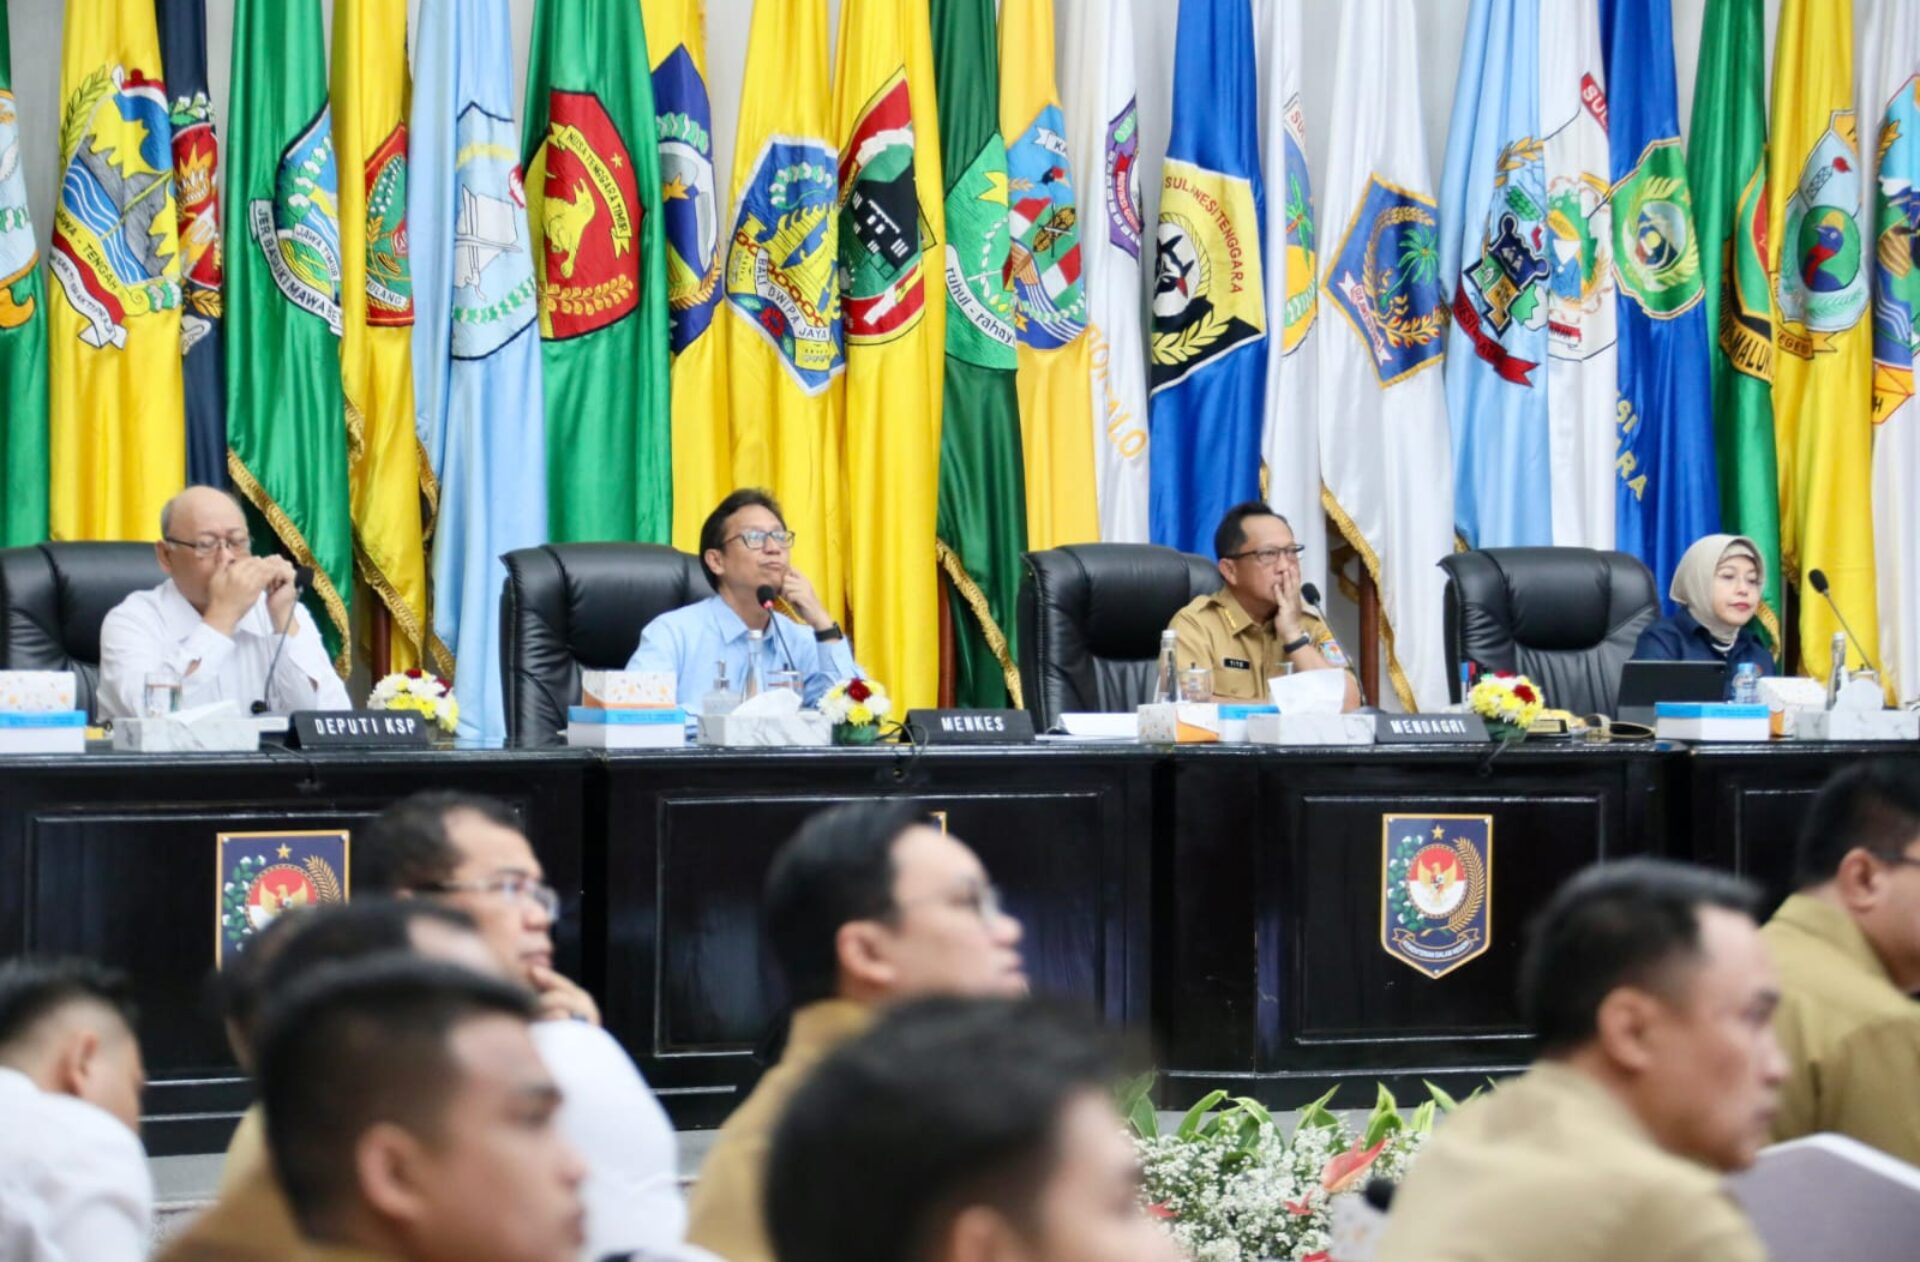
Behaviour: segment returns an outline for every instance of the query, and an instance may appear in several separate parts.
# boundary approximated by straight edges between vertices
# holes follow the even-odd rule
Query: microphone
[[[780,648],[789,671],[797,671],[778,626],[779,618],[774,612],[774,605],[778,597],[776,589],[770,585],[763,584],[756,589],[755,598],[761,608],[769,613],[769,625]]]
[[[1808,580],[1815,591],[1823,597],[1839,622],[1848,639],[1867,667],[1878,675],[1878,668],[1865,652],[1863,647],[1840,610],[1831,593],[1827,577],[1822,570],[1816,568],[1809,571]]]
[[[272,680],[292,626],[296,618],[301,595],[310,585],[314,577],[312,568],[296,565],[294,569],[294,598],[284,625],[278,630],[274,651],[270,659],[261,697],[252,702],[250,710],[254,716],[269,714]]]
[[[1309,581],[1302,584],[1300,590],[1303,602],[1314,609],[1316,613],[1320,613],[1320,594],[1315,584]]]

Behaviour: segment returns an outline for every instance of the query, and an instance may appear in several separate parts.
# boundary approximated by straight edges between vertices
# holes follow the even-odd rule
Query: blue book
[[[0,728],[54,728],[85,727],[87,722],[87,712],[79,710],[74,711],[40,712],[0,711]]]
[[[677,725],[684,726],[687,721],[687,712],[682,708],[623,709],[615,710],[573,706],[568,711],[570,723],[582,725]]]

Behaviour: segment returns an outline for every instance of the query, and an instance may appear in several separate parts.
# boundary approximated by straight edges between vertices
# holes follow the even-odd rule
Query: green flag
[[[0,398],[6,399],[4,430],[0,435],[0,546],[18,546],[42,541],[48,536],[48,451],[47,332],[39,254],[28,209],[15,101],[12,90],[6,2],[0,0]]]
[[[669,326],[662,194],[651,68],[637,0],[539,0],[535,13],[526,102],[524,169],[542,337],[551,532],[553,541],[614,540],[668,543],[672,522]]]
[[[1027,543],[1012,290],[1006,270],[1010,249],[1007,152],[999,127],[998,68],[994,0],[932,0],[932,17],[938,112],[947,219],[945,373],[936,550],[950,584],[956,667],[956,704],[996,709],[1022,703],[1013,633],[1021,554]]]
[[[1762,625],[1776,647],[1780,644],[1780,534],[1776,454],[1772,402],[1772,304],[1764,238],[1768,222],[1767,109],[1764,81],[1764,0],[1708,0],[1692,117],[1688,176],[1693,195],[1705,292],[1719,304],[1710,356],[1722,526],[1726,532],[1751,537],[1764,555]]]
[[[231,236],[226,280],[227,432],[230,477],[298,563],[315,571],[307,601],[342,674],[348,666],[352,554],[346,432],[339,357],[341,260],[337,197],[340,174],[332,141],[323,25],[319,0],[238,0],[234,11],[226,216]]]

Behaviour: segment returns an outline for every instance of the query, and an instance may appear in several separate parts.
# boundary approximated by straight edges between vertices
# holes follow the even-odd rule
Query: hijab
[[[1744,556],[1750,558],[1758,568],[1764,570],[1764,562],[1757,547],[1749,537],[1713,533],[1698,539],[1684,553],[1674,572],[1669,591],[1669,598],[1683,606],[1709,634],[1723,653],[1731,647],[1741,628],[1717,617],[1712,609],[1716,573],[1721,562],[1729,556]]]

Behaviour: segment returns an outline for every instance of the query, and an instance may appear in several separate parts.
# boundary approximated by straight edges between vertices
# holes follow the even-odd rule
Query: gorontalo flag
[[[1442,373],[1448,298],[1439,263],[1440,227],[1420,115],[1419,36],[1413,0],[1350,0],[1341,10],[1335,97],[1329,132],[1322,300],[1329,325],[1319,340],[1321,450],[1328,511],[1379,587],[1388,675],[1403,707],[1434,710],[1446,704],[1449,691],[1442,636],[1444,579],[1436,564],[1454,548],[1451,453]]]
[[[345,171],[338,187],[341,237],[341,373],[344,392],[353,537],[357,571],[391,614],[390,666],[397,671],[427,663],[444,676],[452,675],[453,656],[431,631],[423,538],[422,453],[416,430],[411,356],[414,309],[407,215],[409,77],[404,37],[407,0],[335,0],[332,99],[335,145]]]
[[[61,70],[60,182],[48,261],[54,282],[48,292],[50,532],[57,540],[146,539],[157,533],[160,509],[184,484],[186,460],[181,351],[182,292],[169,101],[163,84],[153,0],[96,0],[66,5]]]
[[[29,211],[21,158],[18,116],[13,95],[6,0],[0,0],[0,396],[8,400],[4,420],[0,425],[0,546],[11,547],[36,543],[48,537],[48,450],[47,337],[44,289],[40,275],[40,256]]]
[[[757,0],[753,12],[732,177],[733,219],[724,280],[733,476],[740,485],[769,487],[780,501],[795,539],[792,563],[811,579],[827,610],[840,617],[847,606],[841,434],[844,359],[839,280],[838,148],[831,140],[827,0]]]
[[[341,675],[347,674],[351,655],[352,537],[340,352],[342,249],[338,206],[339,170],[332,134],[319,0],[237,0],[234,19],[228,206],[234,210],[237,244],[227,257],[227,404],[230,478],[297,562],[314,570],[313,588],[305,596]]]
[[[1841,628],[1827,601],[1814,594],[1806,577],[1815,568],[1825,571],[1833,602],[1846,613],[1867,657],[1878,660],[1872,488],[1873,400],[1873,341],[1866,314],[1878,250],[1860,230],[1865,190],[1854,108],[1852,0],[1785,0],[1780,14],[1773,83],[1771,151],[1775,160],[1768,234],[1776,306],[1773,399],[1779,474],[1783,570],[1799,584],[1798,623],[1802,670],[1824,679],[1830,668],[1829,640]],[[1858,667],[1859,655],[1849,648],[1849,664]]]
[[[1000,130],[994,0],[932,0],[932,18],[943,170],[947,179],[945,272],[947,317],[937,550],[950,585],[957,705],[999,709],[1021,703],[1014,621],[1022,553],[1027,545],[1027,487],[1024,479],[1011,252],[1006,145]]]
[[[616,540],[668,543],[673,529],[672,435],[666,249],[652,80],[639,7],[631,0],[538,0],[529,65],[524,149],[525,185],[543,339],[551,531],[555,541]]]
[[[713,161],[713,119],[707,79],[706,0],[643,0],[646,40],[653,57],[652,76],[657,127],[671,350],[671,463],[673,491],[672,544],[683,551],[698,552],[700,526],[710,511],[733,488],[725,336],[714,327],[723,293],[722,270],[727,250],[725,206],[721,201]]]
[[[847,0],[842,9],[835,93],[836,132],[840,138],[840,254],[847,342],[845,440],[849,597],[857,655],[908,709],[936,704],[938,667],[935,533],[945,314],[938,287],[944,260],[943,180],[927,9],[895,0]]]
[[[1710,348],[1721,518],[1724,530],[1752,538],[1763,553],[1762,578],[1764,604],[1756,616],[1777,650],[1782,647],[1778,484],[1771,386],[1774,359],[1771,286],[1766,245],[1768,222],[1768,166],[1764,50],[1764,0],[1710,0],[1705,19],[1693,109],[1688,170],[1699,231],[1703,286],[1716,334]]]

